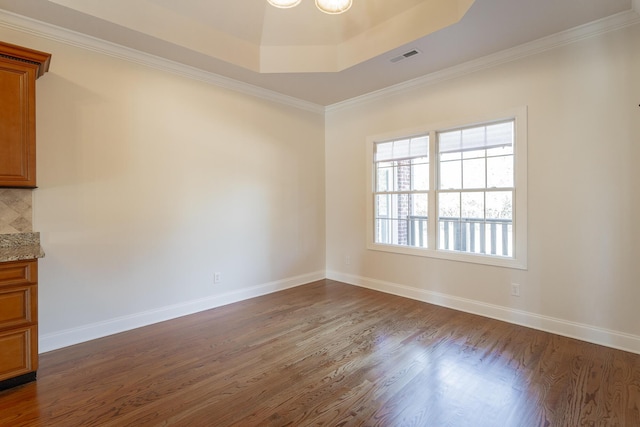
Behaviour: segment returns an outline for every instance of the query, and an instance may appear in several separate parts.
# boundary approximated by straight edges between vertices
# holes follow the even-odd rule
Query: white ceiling
[[[275,9],[264,0],[0,0],[0,9],[72,30],[323,106],[330,105],[479,58],[603,18],[632,9],[632,0],[474,0],[355,0],[352,8],[343,15],[326,15],[316,10],[312,0],[305,0],[294,9]],[[390,60],[412,49],[420,50],[421,54],[396,62]]]

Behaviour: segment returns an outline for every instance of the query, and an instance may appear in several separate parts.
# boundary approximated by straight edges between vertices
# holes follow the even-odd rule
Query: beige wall
[[[0,28],[1,40],[53,53],[50,72],[37,81],[38,188],[34,193],[34,230],[39,232],[46,257],[40,261],[40,333],[43,350],[218,304],[324,277],[324,115],[308,112],[72,46]],[[221,272],[221,283],[213,285],[214,272]],[[82,328],[92,329],[83,336]]]
[[[336,106],[327,113],[326,159],[327,169],[327,268],[330,277],[581,337],[596,335],[595,340],[640,351],[640,323],[637,312],[640,299],[640,135],[640,27],[636,25],[438,84],[414,88],[378,99]],[[365,250],[365,137],[428,124],[480,116],[524,105],[528,106],[528,271],[524,271]],[[521,298],[510,297],[511,282],[522,284]]]

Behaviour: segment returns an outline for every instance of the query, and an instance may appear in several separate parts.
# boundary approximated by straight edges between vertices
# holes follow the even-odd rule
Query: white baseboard
[[[429,303],[544,331],[622,350],[640,354],[640,336],[633,335],[565,320],[458,297],[379,280],[332,271],[319,271],[227,293],[120,317],[40,336],[39,347],[42,353],[164,321],[298,286],[324,278]]]
[[[298,286],[325,278],[325,271],[316,272],[258,285],[256,286],[209,297],[163,307],[156,309],[108,320],[48,334],[42,334],[39,338],[39,352],[42,353],[122,332],[214,308]]]
[[[420,289],[394,283],[331,271],[327,271],[327,278],[349,284],[446,307],[465,312],[499,320],[580,340],[630,352],[640,354],[640,336],[625,333],[592,326],[505,307]]]

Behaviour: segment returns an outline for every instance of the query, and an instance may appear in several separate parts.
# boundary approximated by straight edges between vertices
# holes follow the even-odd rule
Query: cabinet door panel
[[[37,298],[35,285],[32,286],[4,289],[0,287],[0,330],[11,327],[24,326],[36,321],[37,311],[35,305]]]
[[[18,62],[0,58],[0,186],[35,187],[36,183],[35,176],[35,82],[37,66],[31,64]]]
[[[27,261],[19,261],[0,263],[0,287],[3,287],[13,285],[18,285],[33,284],[37,283],[37,262],[33,260],[29,260]]]
[[[34,340],[37,340],[37,330],[35,326],[34,327],[10,330],[11,331],[0,332],[0,381],[10,378],[28,373],[37,369],[37,354],[33,353],[38,350],[34,345]]]

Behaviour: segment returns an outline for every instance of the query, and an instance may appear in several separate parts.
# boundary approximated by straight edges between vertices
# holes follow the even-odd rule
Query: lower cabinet
[[[35,379],[38,366],[38,354],[37,271],[37,260],[29,260],[0,263],[0,390],[24,383]]]

